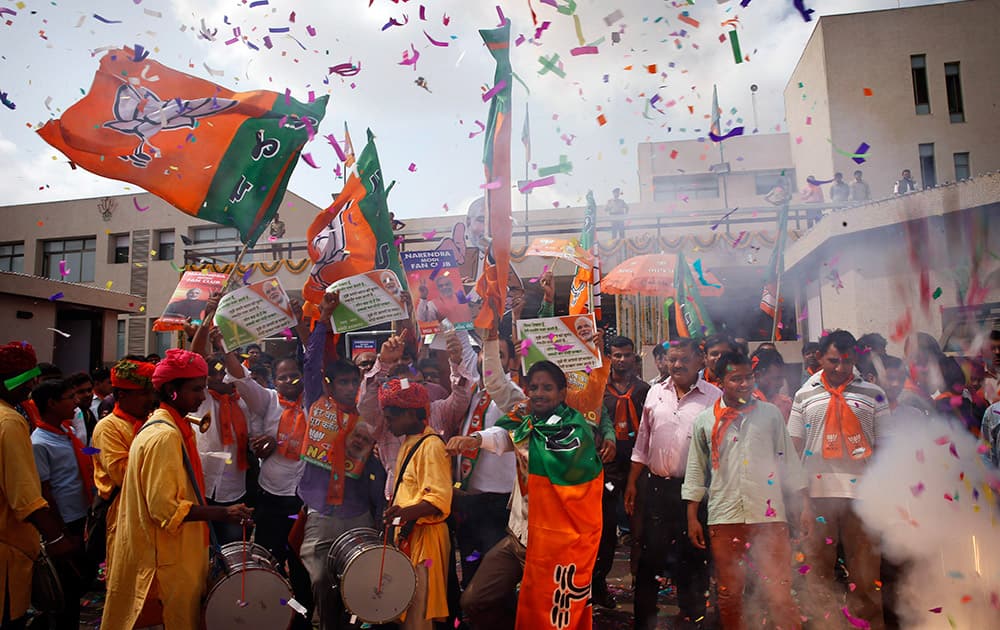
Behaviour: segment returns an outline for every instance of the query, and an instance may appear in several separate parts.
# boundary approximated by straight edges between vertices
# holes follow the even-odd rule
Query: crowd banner
[[[518,337],[522,340],[521,351],[522,369],[526,373],[534,363],[544,360],[552,361],[565,372],[588,371],[602,367],[601,354],[595,344],[596,323],[594,313],[582,315],[570,315],[557,317],[517,320]]]
[[[163,332],[183,330],[186,323],[200,324],[209,298],[213,293],[221,291],[229,274],[217,273],[209,273],[197,271],[187,271],[182,276],[161,316],[154,322],[153,330],[157,332]]]
[[[327,292],[339,292],[339,304],[333,311],[331,322],[334,332],[343,333],[366,328],[370,326],[407,318],[401,281],[393,270],[386,269],[371,271],[341,279],[329,286]]]
[[[421,335],[433,335],[443,331],[441,321],[447,319],[458,330],[467,330],[472,328],[473,315],[468,298],[463,290],[461,269],[453,251],[443,249],[423,251],[407,251],[401,253],[403,265],[409,281],[409,286]]]
[[[246,286],[226,294],[221,300],[214,317],[214,322],[222,334],[223,346],[227,353],[239,347],[289,329],[295,326],[297,322],[288,297],[278,279],[272,278]]]

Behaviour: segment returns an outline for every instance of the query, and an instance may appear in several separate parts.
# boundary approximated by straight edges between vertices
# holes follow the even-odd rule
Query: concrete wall
[[[33,346],[40,362],[51,362],[54,348],[54,333],[46,329],[55,327],[56,313],[56,305],[49,301],[6,294],[2,295],[3,306],[0,310],[0,328],[3,332],[0,343],[11,341],[26,341]],[[17,316],[18,312],[31,314],[31,319],[22,319]]]
[[[789,141],[791,163],[795,165],[797,182],[800,189],[805,186],[806,179],[810,174],[820,179],[831,178],[834,170],[827,138],[831,138],[830,97],[825,40],[824,17],[814,30],[784,90],[785,116],[789,130],[787,137]]]
[[[862,169],[876,199],[888,196],[902,169],[909,168],[920,181],[919,143],[934,143],[937,184],[956,180],[953,153],[969,152],[972,176],[1000,168],[998,108],[1000,104],[1000,74],[995,63],[994,30],[1000,19],[1000,4],[995,0],[971,0],[964,2],[822,17],[785,89],[785,106],[792,144],[792,156],[801,182],[809,173],[824,179],[841,170],[849,180],[854,169]],[[959,61],[965,114],[965,123],[950,123],[943,64]],[[915,114],[910,55],[926,55],[931,114]],[[828,137],[837,148],[853,152],[862,141],[870,144],[870,158],[861,166],[832,150]],[[873,96],[864,96],[864,88],[871,88]]]
[[[725,207],[722,182],[720,178],[719,198],[701,199],[692,198],[687,201],[655,201],[653,177],[703,174],[710,173],[710,167],[724,160],[730,164],[731,173],[724,176],[729,208],[766,205],[761,196],[756,194],[754,174],[763,171],[792,170],[792,163],[787,134],[762,134],[735,137],[722,142],[722,155],[720,160],[720,145],[707,139],[649,143],[641,143],[637,149],[640,201],[643,207],[651,207],[658,211],[678,215],[699,210],[717,210]],[[677,152],[676,158],[671,157],[673,150]]]

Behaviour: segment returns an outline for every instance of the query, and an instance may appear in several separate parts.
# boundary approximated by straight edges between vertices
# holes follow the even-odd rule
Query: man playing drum
[[[244,525],[252,518],[252,510],[241,504],[225,507],[204,505],[204,482],[194,434],[185,414],[195,411],[204,400],[208,366],[201,356],[185,350],[170,349],[154,370],[152,381],[162,403],[136,436],[131,448],[119,508],[118,531],[111,561],[114,571],[107,585],[107,596],[101,628],[112,630],[133,627],[147,598],[156,597],[163,604],[165,630],[189,630],[201,627],[201,600],[207,583],[209,534],[205,521],[226,521]]]
[[[399,526],[397,544],[410,558],[417,573],[417,590],[401,625],[405,629],[432,629],[434,620],[442,620],[448,617],[447,586],[449,555],[451,550],[449,531],[445,522],[451,510],[452,488],[451,463],[443,442],[427,423],[430,411],[429,397],[423,386],[404,379],[391,379],[379,388],[378,397],[389,430],[393,435],[405,438],[398,453],[395,469],[398,475],[392,503],[385,514],[386,524]]]
[[[368,456],[372,445],[368,442],[368,453],[357,453],[352,436],[372,435],[358,415],[356,404],[361,375],[357,366],[342,360],[325,364],[324,353],[330,318],[338,303],[335,294],[326,294],[321,305],[321,314],[308,341],[303,369],[303,409],[308,410],[307,422],[310,426],[315,422],[330,427],[329,435],[328,466],[315,465],[307,459],[298,487],[298,494],[307,509],[300,557],[309,575],[322,629],[342,628],[343,608],[339,594],[331,591],[335,578],[328,570],[328,555],[333,542],[347,530],[373,526],[384,505],[383,491],[385,474],[375,457]],[[306,434],[302,452],[307,452],[309,438]],[[353,472],[349,475],[346,469],[349,461]]]

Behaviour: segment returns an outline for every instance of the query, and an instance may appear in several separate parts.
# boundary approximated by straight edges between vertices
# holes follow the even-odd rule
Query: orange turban
[[[153,385],[152,380],[156,366],[151,363],[123,359],[111,368],[111,381],[113,389],[134,390],[151,389]]]

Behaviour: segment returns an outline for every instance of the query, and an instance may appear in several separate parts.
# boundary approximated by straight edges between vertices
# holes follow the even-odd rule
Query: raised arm
[[[431,402],[430,426],[441,433],[446,440],[458,432],[464,420],[470,404],[472,388],[475,382],[475,376],[465,372],[463,360],[463,347],[454,330],[445,333],[450,368],[451,392],[447,399]]]

